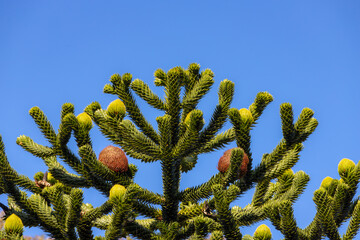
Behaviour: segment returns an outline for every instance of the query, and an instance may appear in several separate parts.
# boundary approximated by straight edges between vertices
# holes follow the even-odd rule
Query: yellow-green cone
[[[355,167],[355,163],[351,160],[346,158],[344,158],[339,162],[338,167],[338,172],[341,178],[342,177],[346,177],[351,170]]]
[[[109,198],[111,200],[115,199],[116,198],[120,199],[125,193],[126,192],[126,188],[123,186],[119,184],[115,184],[111,189],[110,191]]]
[[[279,179],[286,180],[292,178],[293,178],[294,174],[293,170],[291,169],[287,169],[279,178]]]
[[[251,113],[248,109],[244,108],[240,109],[239,111],[242,121],[246,122],[251,123],[254,121],[253,117]]]
[[[254,240],[269,240],[273,237],[272,236],[270,229],[267,225],[263,224],[261,225],[255,230],[254,235]]]
[[[289,177],[294,175],[294,173],[292,169],[290,168],[291,169],[287,169],[283,174],[283,176]]]
[[[112,117],[120,116],[121,117],[125,116],[126,110],[126,108],[124,104],[120,99],[117,99],[113,101],[108,105],[107,110],[108,115]]]
[[[326,177],[325,177],[321,183],[320,187],[325,188],[323,189],[327,189],[331,184],[334,179],[328,176]]]
[[[77,119],[81,127],[87,130],[90,130],[92,127],[93,126],[91,117],[86,113],[84,112],[80,114],[77,117]]]
[[[9,233],[21,233],[23,230],[24,225],[23,225],[22,221],[17,215],[13,214],[11,214],[6,220],[4,226],[6,232]]]

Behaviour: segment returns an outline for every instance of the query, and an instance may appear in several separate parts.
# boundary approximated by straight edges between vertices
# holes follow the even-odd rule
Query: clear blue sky
[[[300,227],[306,226],[313,218],[315,211],[312,194],[319,186],[322,179],[327,176],[338,178],[337,165],[344,156],[358,162],[360,158],[360,84],[360,1],[341,1],[129,1],[46,1],[12,1],[0,0],[0,110],[0,132],[6,145],[6,151],[12,166],[21,173],[31,177],[38,171],[45,171],[46,167],[42,162],[17,146],[14,140],[21,135],[31,136],[38,143],[47,144],[28,113],[31,107],[38,106],[44,111],[57,130],[59,122],[61,105],[69,101],[75,105],[77,114],[93,101],[98,101],[105,108],[115,97],[101,93],[111,74],[131,72],[134,78],[140,78],[153,87],[153,73],[158,67],[167,70],[176,66],[186,67],[194,61],[214,71],[216,83],[210,93],[200,106],[208,120],[216,102],[218,85],[225,77],[236,83],[235,97],[232,106],[238,108],[249,107],[258,91],[269,91],[276,99],[266,110],[252,134],[252,148],[255,163],[259,163],[262,153],[271,152],[281,138],[281,126],[278,107],[284,102],[292,102],[296,117],[305,106],[313,109],[320,125],[306,143],[300,161],[293,170],[303,170],[312,177],[306,191],[295,205],[295,215]],[[193,172],[183,175],[181,188],[200,184],[217,172],[216,164],[223,151],[201,157],[198,166]],[[138,161],[130,158],[130,162],[140,166],[136,180],[140,185],[154,191],[162,192],[160,164],[142,164]],[[94,148],[98,154],[109,143],[95,127],[91,132]],[[87,191],[85,200],[97,206],[105,200],[94,191]],[[151,123],[160,112],[154,112],[142,102],[138,101]],[[237,199],[236,204],[244,207],[252,195]],[[25,233],[30,236],[41,232],[37,229],[28,229]],[[242,233],[253,234],[254,228],[243,228]],[[279,232],[273,230],[274,239],[280,239]],[[157,87],[156,91],[163,97],[163,90]],[[5,202],[5,196],[0,196],[0,201]]]

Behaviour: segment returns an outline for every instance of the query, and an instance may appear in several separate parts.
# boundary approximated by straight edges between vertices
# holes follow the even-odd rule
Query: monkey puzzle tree
[[[49,146],[38,145],[28,136],[20,136],[16,142],[28,152],[44,160],[49,172],[38,172],[34,177],[34,181],[12,169],[4,153],[4,144],[0,143],[0,192],[8,195],[8,204],[0,204],[6,215],[5,230],[0,232],[0,238],[21,239],[23,226],[40,227],[55,239],[93,239],[92,227],[106,230],[104,237],[98,236],[94,239],[114,239],[130,236],[140,239],[202,239],[211,234],[210,239],[271,239],[271,232],[266,225],[260,225],[253,235],[241,235],[239,227],[254,224],[267,218],[288,239],[320,239],[326,236],[332,239],[353,239],[358,230],[360,222],[360,207],[357,199],[353,200],[360,176],[360,165],[344,158],[339,165],[340,180],[326,178],[314,195],[317,212],[311,224],[303,230],[297,226],[293,213],[293,204],[305,188],[310,178],[302,171],[294,173],[291,169],[299,159],[302,144],[315,129],[318,123],[310,109],[304,108],[295,123],[291,104],[285,103],[280,106],[283,137],[271,153],[264,154],[261,160],[252,160],[250,131],[256,124],[264,109],[274,99],[268,92],[259,92],[250,107],[239,109],[230,107],[234,92],[234,83],[223,79],[218,90],[218,102],[210,120],[205,124],[203,113],[197,106],[202,97],[208,92],[214,83],[212,70],[207,69],[201,72],[199,64],[190,64],[187,70],[177,67],[165,72],[160,69],[155,72],[155,85],[165,89],[165,99],[160,98],[140,79],[133,80],[130,74],[112,76],[109,84],[105,85],[104,92],[119,97],[104,110],[99,103],[93,102],[78,116],[74,116],[74,106],[69,103],[64,104],[61,111],[61,122],[57,133],[40,108],[35,107],[30,110],[30,114],[49,143]],[[218,173],[202,184],[180,191],[180,178],[182,173],[190,171],[195,167],[200,154],[218,151],[235,140],[237,147],[225,151],[218,164]],[[160,160],[162,170],[163,190],[162,194],[152,192],[140,186],[133,181],[137,168],[134,164],[128,164],[127,156],[150,164]],[[89,133],[94,123],[111,142],[119,147],[109,146],[100,153],[98,158],[92,147]],[[135,101],[134,92],[151,106],[165,113],[156,118],[157,128],[153,127],[145,118]],[[91,204],[83,202],[83,188],[94,188],[109,199],[94,209]],[[251,188],[256,188],[251,203],[242,208],[237,206],[230,207],[231,203]],[[340,237],[337,227],[350,218],[350,222],[345,235]],[[78,156],[67,146],[72,135],[76,139]],[[219,133],[228,118],[233,127]],[[75,174],[69,172],[63,165],[73,168]]]

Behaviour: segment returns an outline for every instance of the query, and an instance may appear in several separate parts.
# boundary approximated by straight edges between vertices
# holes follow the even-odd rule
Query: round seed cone
[[[125,154],[120,148],[112,146],[108,146],[102,150],[99,155],[99,161],[101,162],[110,169],[116,172],[124,172],[128,171],[128,162],[127,158]]]
[[[228,149],[228,150],[224,152],[223,156],[219,158],[217,169],[221,172],[223,173],[227,171],[230,165],[231,149]],[[240,178],[246,174],[247,170],[247,166],[249,162],[249,161],[248,157],[246,153],[244,153],[242,162],[238,171],[238,178]]]

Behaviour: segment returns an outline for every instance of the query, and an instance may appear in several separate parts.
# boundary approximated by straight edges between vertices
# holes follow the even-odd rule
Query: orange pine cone
[[[110,169],[116,172],[124,172],[128,171],[128,161],[126,156],[124,152],[119,147],[115,147],[110,145],[105,148],[100,152],[99,157],[99,161],[101,162]]]
[[[231,153],[232,149],[228,149],[228,150],[224,152],[223,156],[219,159],[217,168],[220,172],[225,173],[228,169],[230,165],[230,161]],[[246,174],[247,170],[247,166],[249,162],[249,161],[248,157],[246,153],[244,153],[242,162],[238,171],[238,178],[240,178],[244,176]]]

